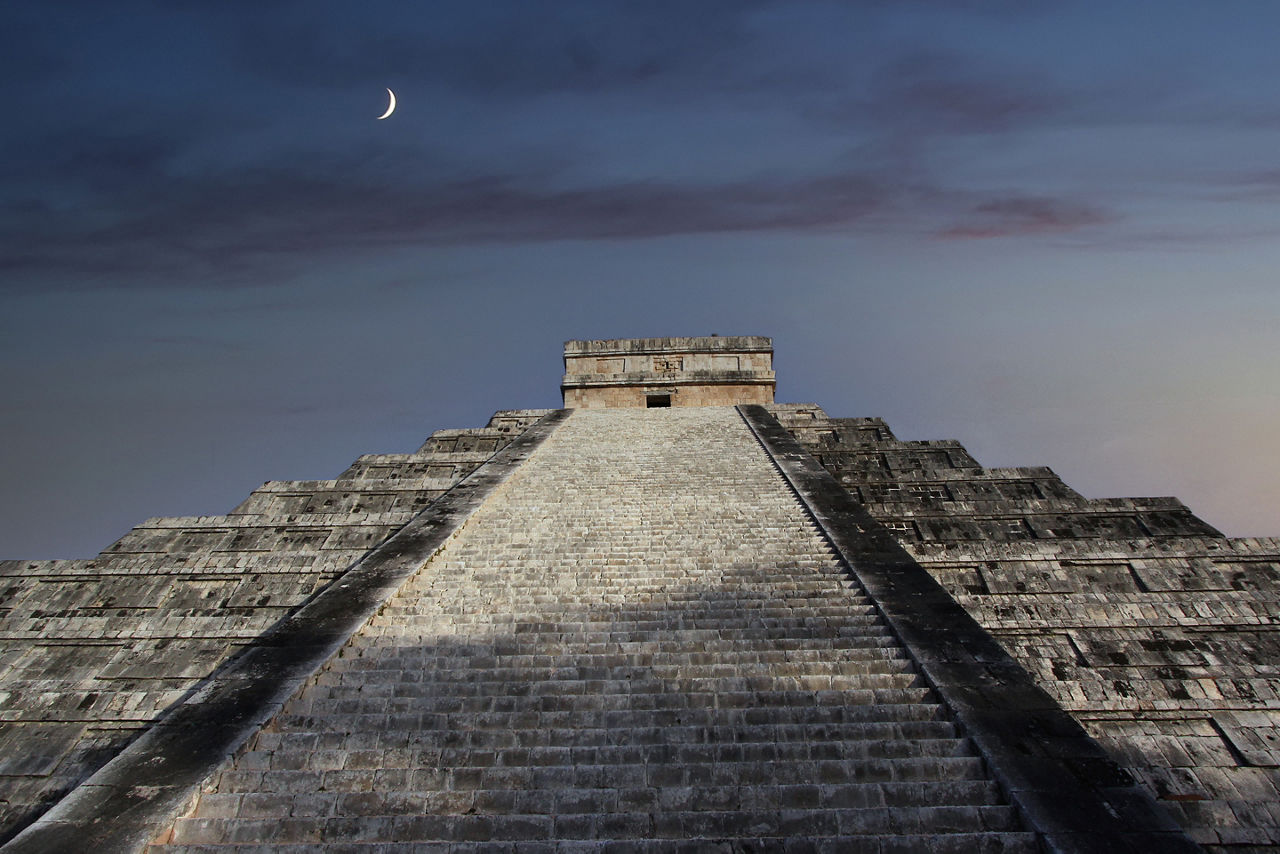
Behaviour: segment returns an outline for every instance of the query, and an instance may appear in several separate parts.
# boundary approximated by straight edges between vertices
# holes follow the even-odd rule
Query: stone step
[[[924,741],[791,742],[787,743],[753,742],[726,744],[675,744],[570,745],[552,746],[479,748],[470,746],[456,747],[418,743],[393,750],[382,747],[300,751],[290,740],[281,740],[271,749],[260,746],[243,757],[236,766],[245,770],[346,770],[376,768],[465,767],[537,767],[555,765],[601,765],[613,762],[624,764],[824,761],[952,757],[971,758],[972,750],[961,740],[948,738]]]
[[[174,843],[259,842],[265,840],[280,843],[371,843],[449,840],[474,841],[516,841],[641,838],[681,840],[704,839],[742,835],[785,838],[797,832],[812,836],[950,833],[1005,832],[1018,830],[1016,815],[1010,806],[916,806],[905,808],[737,811],[733,810],[634,812],[612,813],[594,811],[556,814],[384,815],[336,816],[317,821],[311,818],[227,819],[198,818],[182,819],[174,826]]]
[[[501,591],[452,595],[446,600],[439,596],[426,597],[420,601],[403,600],[383,606],[382,614],[413,614],[424,606],[464,603],[505,601],[510,604],[512,615],[524,610],[528,615],[546,620],[554,616],[566,618],[640,620],[650,619],[652,614],[723,615],[727,612],[749,612],[767,615],[777,611],[780,617],[794,610],[812,611],[816,616],[838,618],[873,606],[864,595],[847,594],[840,590],[796,591],[779,584],[765,586],[750,596],[711,596],[701,595],[677,596],[665,590],[643,593],[633,585],[620,582],[616,588],[599,585],[593,590],[568,585],[562,577],[557,586],[545,585],[509,586]]]
[[[257,792],[293,795],[303,802],[313,793],[367,792],[371,790],[464,792],[494,789],[512,791],[587,789],[653,789],[661,791],[682,788],[780,786],[896,783],[939,784],[938,795],[949,795],[956,784],[967,782],[987,782],[984,768],[978,757],[916,757],[897,759],[824,760],[666,764],[629,763],[499,767],[441,767],[302,770],[237,768],[223,773],[217,780],[217,791],[226,794]]]
[[[671,809],[679,811],[724,810],[729,804],[739,809],[864,809],[931,806],[942,802],[952,806],[987,806],[999,803],[999,788],[987,781],[949,781],[944,783],[910,782],[736,786],[702,786],[679,789],[627,788],[503,790],[398,790],[394,791],[314,792],[301,799],[285,793],[205,794],[191,817],[209,819],[412,814],[570,814]]]
[[[930,689],[818,690],[814,689],[717,691],[700,689],[658,693],[601,695],[597,693],[569,694],[551,690],[520,695],[520,688],[508,689],[508,693],[490,696],[342,700],[310,695],[289,702],[283,712],[284,716],[325,714],[336,717],[419,715],[424,720],[440,715],[456,718],[460,715],[506,719],[512,727],[519,727],[522,721],[554,719],[557,715],[573,718],[612,714],[632,717],[616,719],[620,726],[649,726],[656,720],[702,711],[725,713],[740,711],[777,721],[808,722],[815,708],[842,710],[849,715],[862,708],[867,720],[899,720],[903,709],[932,706]],[[539,684],[528,687],[528,691],[543,690]]]
[[[651,580],[582,578],[563,573],[550,578],[526,577],[520,584],[507,584],[500,577],[491,581],[465,576],[437,576],[421,596],[400,598],[384,606],[383,613],[412,613],[422,606],[438,606],[464,602],[505,601],[513,613],[525,612],[546,618],[559,611],[588,615],[607,612],[612,616],[621,616],[626,612],[635,613],[639,619],[658,610],[671,613],[692,612],[737,606],[741,608],[809,607],[829,611],[828,616],[836,616],[857,605],[870,606],[870,601],[863,593],[841,587],[834,581],[824,589],[806,589],[789,585],[784,578],[758,581],[741,596],[700,590],[696,587],[705,583],[704,572]],[[461,584],[472,588],[439,595],[447,587]],[[483,590],[475,587],[488,584],[501,585],[501,589]],[[803,568],[789,571],[803,574]]]
[[[719,602],[695,601],[691,606],[667,601],[649,601],[627,607],[601,605],[599,593],[589,596],[596,607],[595,613],[583,615],[566,614],[562,617],[566,622],[587,625],[612,623],[642,623],[655,621],[655,612],[664,617],[705,620],[709,619],[742,620],[748,617],[752,619],[788,619],[801,616],[839,622],[851,615],[877,613],[870,602],[847,599],[836,605],[830,605],[831,594],[803,599],[784,595],[782,591],[774,591],[770,601],[735,598]],[[424,608],[443,604],[437,600],[418,603],[401,603],[384,607],[377,616],[384,618],[415,617]],[[557,608],[535,612],[542,622],[549,622],[556,610],[567,611],[578,604],[570,594],[560,593],[546,598]],[[450,604],[456,607],[470,601],[465,597],[455,597]],[[492,603],[492,597],[473,600]],[[634,595],[627,592],[626,596],[634,601]]]
[[[604,693],[633,693],[681,690],[711,681],[726,689],[734,685],[772,687],[787,679],[801,678],[834,680],[843,677],[851,679],[850,687],[872,688],[891,687],[910,687],[918,684],[918,677],[907,661],[881,658],[868,661],[848,661],[672,666],[660,664],[631,668],[531,668],[523,672],[518,668],[497,667],[451,668],[424,673],[420,680],[404,680],[397,671],[382,669],[362,672],[370,678],[358,681],[350,670],[328,675],[315,683],[315,689],[335,698],[361,693],[367,696],[417,696],[442,693],[467,695],[494,691],[494,685],[538,684],[540,690],[574,690],[574,685],[588,685]],[[379,681],[375,675],[385,673],[391,678]]]
[[[337,732],[370,728],[377,730],[476,729],[606,728],[620,730],[640,730],[678,726],[700,727],[727,726],[849,724],[946,720],[945,712],[936,704],[915,702],[894,706],[879,704],[853,706],[835,702],[828,705],[793,706],[778,708],[760,708],[751,703],[736,707],[691,707],[687,701],[682,707],[642,709],[582,709],[574,711],[501,711],[441,713],[380,713],[300,714],[283,712],[265,727],[269,731],[289,730]],[[674,695],[673,704],[680,699]]]
[[[920,757],[905,759],[868,759],[864,761],[748,762],[731,763],[645,764],[635,763],[565,766],[334,769],[330,771],[285,771],[281,769],[239,769],[222,773],[215,786],[222,795],[252,794],[285,796],[292,805],[288,812],[306,811],[308,804],[337,795],[378,791],[432,791],[454,795],[496,790],[505,793],[556,793],[571,790],[629,791],[659,804],[679,794],[677,790],[739,790],[740,798],[756,798],[741,791],[766,787],[918,785],[931,804],[998,803],[998,791],[990,786],[979,759],[971,757]],[[521,794],[532,804],[545,802],[544,795]],[[843,793],[855,799],[873,794]],[[888,798],[893,792],[873,795]]]
[[[839,650],[830,645],[824,648],[776,649],[771,647],[746,649],[735,646],[717,650],[670,652],[663,654],[632,652],[628,653],[580,652],[565,656],[563,649],[553,654],[494,655],[491,649],[478,648],[464,653],[444,654],[444,650],[421,647],[414,650],[377,650],[358,659],[370,663],[358,673],[369,675],[369,681],[385,682],[389,681],[416,682],[428,681],[443,673],[465,675],[474,668],[489,671],[515,669],[522,673],[548,673],[568,668],[596,676],[614,674],[627,669],[676,668],[762,666],[793,666],[826,663],[837,657],[838,662],[875,667],[909,666],[909,660],[899,646],[860,647],[848,646]],[[328,669],[315,677],[314,684],[335,684],[353,677],[350,670]]]
[[[534,624],[517,628],[524,636],[514,641],[526,645],[535,643],[566,644],[657,640],[661,637],[689,631],[714,633],[721,638],[752,640],[766,639],[769,631],[775,636],[803,637],[806,630],[819,636],[887,635],[878,615],[872,613],[850,613],[839,617],[799,614],[773,616],[746,612],[738,616],[685,614],[657,617],[645,620],[615,620],[570,621]],[[511,623],[471,619],[458,619],[451,614],[424,614],[376,617],[370,624],[376,628],[384,626],[404,631],[433,630],[443,634],[451,628],[482,631],[488,626],[500,627]]]
[[[638,642],[655,642],[678,631],[689,646],[697,640],[696,633],[701,632],[710,637],[732,640],[766,640],[776,637],[841,637],[868,634],[889,637],[878,615],[853,613],[838,617],[773,617],[753,615],[748,612],[737,619],[708,617],[699,621],[695,615],[673,615],[668,619],[652,619],[644,621],[614,621],[604,620],[537,624],[545,627],[540,633],[536,626],[529,626],[525,637],[512,639],[512,643],[525,645],[543,643],[572,644]],[[507,620],[463,619],[448,614],[416,614],[392,618],[378,617],[371,621],[373,627],[383,626],[407,632],[429,628],[443,633],[450,628],[475,630],[487,626],[515,626]]]
[[[384,610],[373,616],[372,623],[418,621],[441,623],[443,617],[451,625],[480,628],[487,625],[522,624],[542,626],[545,631],[573,629],[580,632],[605,631],[615,624],[625,631],[658,623],[669,629],[728,626],[761,622],[806,620],[814,624],[839,625],[852,618],[874,616],[879,612],[868,602],[843,601],[841,596],[831,594],[809,601],[788,601],[783,591],[772,591],[775,602],[767,606],[747,601],[727,601],[710,605],[692,605],[659,601],[642,601],[625,611],[617,602],[608,602],[598,597],[587,599],[571,593],[555,594],[539,605],[536,612],[527,612],[527,597],[517,600],[496,596],[477,598],[460,597],[438,598],[409,607]],[[623,590],[613,598],[635,601],[641,598],[633,591]],[[871,624],[874,620],[861,620],[861,624]]]
[[[728,559],[729,553],[708,553],[691,550],[688,543],[671,546],[679,552],[656,561],[653,554],[666,546],[659,543],[639,545],[625,551],[570,553],[552,543],[541,543],[520,550],[518,556],[499,544],[475,551],[464,560],[455,559],[455,552],[449,552],[449,559],[432,564],[431,577],[422,579],[425,585],[435,579],[462,576],[486,579],[502,579],[525,584],[528,578],[544,579],[549,574],[580,580],[598,576],[609,584],[632,580],[644,584],[691,578],[706,580],[713,572],[718,579],[741,581],[751,589],[758,585],[782,582],[811,587],[837,586],[848,589],[852,580],[847,570],[829,550],[799,549],[783,551],[775,545],[768,545],[767,560],[759,560],[761,543],[753,543]],[[536,563],[537,558],[554,558],[571,555],[573,562],[564,561],[553,567],[546,562]],[[510,569],[518,566],[530,569],[531,575],[513,575]]]
[[[392,647],[372,645],[345,649],[325,665],[325,671],[366,666],[369,660],[394,660],[407,656],[423,656],[414,666],[422,666],[442,656],[457,660],[470,656],[532,657],[608,655],[641,655],[673,660],[680,656],[734,652],[755,653],[830,651],[834,655],[843,655],[847,650],[866,649],[878,654],[905,656],[901,645],[887,629],[877,628],[873,631],[821,632],[811,631],[802,636],[785,636],[759,629],[744,631],[679,630],[661,637],[632,640],[601,638],[595,640],[530,638],[526,635],[493,639],[473,638],[468,639],[421,635],[407,646]],[[383,638],[388,636],[371,625],[362,630],[364,636]]]
[[[467,695],[492,691],[494,685],[518,685],[522,682],[553,686],[552,690],[573,690],[573,685],[588,685],[604,693],[639,693],[643,686],[655,693],[682,689],[687,685],[715,679],[723,687],[749,682],[776,687],[778,680],[801,677],[834,679],[845,676],[855,680],[850,687],[910,687],[920,683],[908,660],[874,658],[869,660],[825,662],[745,662],[734,665],[652,665],[648,667],[614,668],[530,668],[524,672],[519,668],[477,666],[472,668],[456,667],[422,673],[418,679],[406,678],[404,672],[386,668],[361,672],[370,678],[361,680],[353,670],[328,673],[314,683],[316,691],[335,698],[359,693],[368,696],[418,696],[443,693]]]
[[[586,727],[515,730],[500,729],[466,730],[365,730],[330,732],[288,731],[261,731],[255,738],[253,750],[274,751],[287,739],[291,748],[312,753],[345,749],[402,749],[441,746],[492,749],[508,747],[584,747],[618,745],[784,744],[798,742],[820,745],[830,742],[870,742],[880,744],[928,744],[935,741],[964,744],[956,735],[954,724],[944,720],[802,725],[786,724],[743,726],[677,726],[643,729],[590,728]]]
[[[260,792],[312,792],[319,782],[325,791],[366,791],[379,773],[385,782],[395,781],[408,789],[446,788],[453,791],[492,789],[659,787],[761,785],[792,785],[820,783],[943,782],[985,780],[985,769],[978,757],[967,756],[914,756],[898,759],[776,761],[707,763],[628,763],[601,765],[567,764],[504,767],[483,766],[395,768],[396,761],[388,761],[389,768],[340,769],[320,771],[245,768],[242,773],[261,773]]]
[[[515,686],[498,683],[483,683],[453,692],[426,692],[421,695],[360,696],[358,689],[334,694],[315,692],[284,707],[286,713],[312,712],[326,706],[337,714],[363,714],[411,712],[430,713],[464,710],[476,713],[508,710],[516,712],[562,712],[614,710],[638,712],[657,709],[789,708],[814,703],[866,706],[900,705],[929,702],[932,696],[927,688],[902,688],[886,680],[884,687],[852,688],[836,684],[832,677],[816,677],[812,680],[794,678],[770,680],[759,686],[733,683],[729,680],[683,680],[666,685],[635,685],[635,692],[627,692],[628,682],[615,687],[606,683],[566,683],[546,682]],[[871,677],[847,677],[852,684],[870,683]],[[914,674],[904,674],[903,679],[910,681],[918,679]]]
[[[434,586],[455,579],[508,583],[514,589],[538,592],[546,589],[553,577],[569,589],[589,583],[598,584],[601,595],[615,593],[621,589],[676,594],[686,585],[698,584],[702,587],[688,587],[687,592],[705,595],[715,594],[716,590],[707,588],[709,582],[736,582],[749,595],[780,587],[804,594],[820,594],[826,591],[843,595],[861,596],[845,568],[833,559],[800,562],[775,559],[765,566],[746,557],[735,561],[709,557],[680,566],[659,566],[623,558],[606,560],[573,556],[571,562],[563,557],[545,556],[562,562],[558,572],[546,566],[531,566],[531,560],[501,560],[490,558],[482,570],[473,565],[468,569],[455,571],[450,567],[433,567],[430,577],[421,579],[422,588],[410,592],[410,598],[419,597]],[[456,591],[458,596],[476,591]],[[472,560],[484,560],[483,553]]]
[[[447,768],[521,767],[526,766],[683,763],[780,762],[899,760],[917,758],[970,758],[973,754],[968,744],[953,737],[923,741],[837,741],[815,742],[703,744],[580,745],[487,748],[470,746],[454,747],[420,743],[390,751],[383,747],[318,750],[300,750],[290,739],[280,740],[267,748],[262,741],[237,764],[243,770],[339,770],[438,767]]]
[[[1042,854],[1035,834],[1023,832],[982,832],[969,834],[945,834],[839,835],[823,837],[736,837],[732,839],[698,839],[689,841],[624,839],[591,841],[501,842],[449,842],[343,843],[340,850],[354,854],[731,854],[747,851],[763,854],[881,854],[888,852],[929,852],[933,854]],[[181,852],[188,854],[313,854],[327,849],[314,843],[292,844],[229,844],[152,845],[146,853]]]

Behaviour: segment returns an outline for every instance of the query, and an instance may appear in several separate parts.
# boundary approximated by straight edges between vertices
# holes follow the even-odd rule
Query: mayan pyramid
[[[901,441],[877,418],[831,418],[817,405],[775,404],[772,341],[758,336],[571,341],[565,344],[564,409],[498,411],[485,428],[436,431],[415,453],[364,455],[334,480],[268,482],[227,515],[148,519],[93,559],[0,562],[0,838],[4,852],[786,852],[1280,851],[1280,540],[1225,538],[1173,498],[1085,500],[1046,468],[983,469],[956,441]]]

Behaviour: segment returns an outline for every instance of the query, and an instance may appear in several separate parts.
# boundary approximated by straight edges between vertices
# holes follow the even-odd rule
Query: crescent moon
[[[386,112],[377,118],[380,120],[388,118],[396,109],[396,97],[393,91],[388,88],[387,90],[390,98],[389,105],[386,110]]]

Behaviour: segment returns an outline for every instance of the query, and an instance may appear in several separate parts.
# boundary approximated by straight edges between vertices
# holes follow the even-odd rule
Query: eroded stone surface
[[[191,816],[176,823],[166,852],[237,842],[283,846],[317,843],[463,846],[480,842],[503,851],[528,842],[595,847],[632,841],[634,850],[670,850],[675,844],[778,845],[808,840],[828,851],[890,843],[925,850],[1038,850],[910,664],[733,409],[576,411],[492,497],[442,553],[429,562],[211,785]]]
[[[757,336],[710,337],[692,338],[662,338],[566,341],[564,353],[565,373],[561,387],[565,408],[621,408],[730,406],[740,404],[772,404],[775,386],[771,339]]]
[[[648,516],[579,485],[572,494],[537,486],[548,508],[570,497],[599,504],[588,525],[519,531],[476,552],[473,569],[453,568],[452,589],[406,598],[431,619],[419,626],[406,610],[385,613],[378,642],[408,651],[380,659],[370,697],[336,696],[344,715],[366,702],[391,706],[351,729],[289,744],[308,768],[271,770],[286,733],[264,733],[243,774],[322,771],[294,781],[304,788],[333,771],[362,786],[326,802],[332,819],[379,786],[431,796],[437,811],[458,791],[491,791],[423,781],[377,763],[413,750],[491,753],[527,749],[592,750],[642,750],[645,763],[668,735],[690,736],[658,759],[714,768],[738,734],[787,743],[785,761],[821,775],[855,755],[883,774],[882,749],[928,758],[935,719],[882,727],[876,722],[757,723],[759,683],[774,679],[844,678],[839,661],[900,660],[878,641],[846,643],[835,614],[852,619],[865,604],[807,557],[764,585],[747,569],[735,541],[774,549],[769,513],[727,500],[706,478],[737,477],[717,460],[740,458],[719,440],[681,458],[697,431],[668,443],[680,466],[637,481],[659,499]],[[1280,541],[1225,539],[1174,499],[1084,499],[1046,468],[984,469],[955,441],[899,441],[879,418],[831,419],[814,404],[770,408],[857,500],[1113,754],[1194,837],[1217,851],[1273,850],[1280,845],[1280,699]],[[363,456],[335,480],[267,483],[226,516],[149,519],[91,561],[0,561],[0,840],[10,835],[96,768],[217,667],[499,450],[543,412],[499,411],[484,429],[437,431],[416,453]],[[687,338],[573,343],[570,391],[597,394],[594,405],[644,407],[650,394],[683,388],[680,404],[770,402],[773,379],[769,339],[725,339],[699,350]],[[603,723],[531,730],[530,742],[404,744],[380,734],[385,724],[456,725],[467,704],[497,698],[495,683],[538,698],[538,714],[586,714]],[[855,801],[844,780],[760,783],[753,791],[774,805],[774,818],[821,823],[843,834],[854,818],[817,819],[814,809],[873,809],[901,835],[914,827],[893,797],[925,789],[879,787],[885,800]],[[613,690],[615,667],[631,668],[635,684],[689,687],[742,677],[749,690],[716,690],[728,702],[697,713],[728,716],[729,724],[671,722],[694,706],[642,709],[655,722],[625,746],[612,736],[635,692]],[[211,792],[202,802],[200,819],[235,819],[246,837],[298,808],[308,833],[318,825],[304,792],[245,790]],[[623,513],[616,564],[586,548],[617,511]],[[536,535],[572,587],[534,589],[553,573],[526,563]],[[725,542],[715,531],[747,532],[700,564],[685,547],[687,539]],[[671,776],[658,786],[679,804],[677,791],[725,790],[700,777]],[[599,455],[587,454],[565,484],[615,476]],[[822,642],[807,648],[780,630],[800,608],[817,609],[800,622]],[[706,828],[748,807],[697,801]],[[1006,838],[983,830],[946,836],[955,851]],[[697,628],[735,613],[760,635]],[[582,646],[582,634],[608,624],[630,639]],[[416,712],[423,684],[458,709]],[[337,659],[315,689],[338,688],[353,662]],[[675,524],[681,536],[642,535],[644,517]],[[652,415],[634,411],[574,414],[629,419],[640,429]],[[500,546],[515,557],[484,568],[482,552]],[[564,655],[524,649],[569,638]],[[698,573],[723,558],[731,568],[713,581]],[[605,834],[605,824],[569,824],[579,835]],[[499,679],[466,681],[462,662]],[[786,683],[814,697],[829,697],[811,682]],[[520,602],[536,620],[500,617]],[[530,816],[503,800],[512,827]],[[589,694],[563,694],[575,678],[596,692]],[[681,634],[685,647],[658,642],[668,630]],[[484,833],[485,823],[463,821],[459,833]],[[696,824],[663,823],[671,838]],[[802,569],[820,580],[788,587]],[[832,742],[862,745],[828,757]],[[561,810],[558,795],[529,804]],[[339,823],[325,827],[337,837],[356,832]],[[615,437],[612,455],[636,451]],[[396,808],[422,811],[425,801],[409,800]],[[832,714],[827,703],[810,703],[812,714]],[[448,678],[429,675],[448,663]]]
[[[487,429],[437,432],[414,454],[364,456],[335,481],[268,482],[226,516],[155,518],[142,523],[92,560],[0,561],[0,841],[9,838],[107,761],[210,673],[476,468],[547,410],[498,413]]]
[[[1178,822],[1209,849],[1238,850],[1234,846],[1280,847],[1280,584],[1280,543],[1273,539],[1226,539],[1173,498],[1084,500],[1046,468],[983,469],[955,442],[899,442],[880,419],[830,419],[815,405],[772,407],[802,443],[875,518],[894,531],[901,544],[1038,679],[1039,684],[1119,758]]]

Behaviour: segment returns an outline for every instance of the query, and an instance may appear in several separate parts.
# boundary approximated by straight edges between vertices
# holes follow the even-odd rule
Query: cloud
[[[866,74],[865,84],[836,87],[807,100],[802,112],[809,118],[861,133],[873,133],[897,147],[956,134],[1005,133],[1044,125],[1062,118],[1079,107],[1079,99],[1034,69],[996,66],[982,58],[949,51],[915,52],[884,61]]]
[[[964,218],[938,232],[939,237],[962,239],[992,238],[1069,232],[1116,221],[1115,215],[1099,207],[1068,200],[1039,196],[1008,196],[988,200],[972,205]]]
[[[1222,201],[1248,201],[1271,202],[1280,200],[1280,169],[1261,169],[1211,176],[1205,181],[1214,187],[1209,198]]]
[[[1042,196],[1006,195],[975,201],[973,194],[908,181],[890,172],[848,171],[795,179],[759,179],[700,184],[650,180],[566,188],[554,186],[547,176],[489,175],[411,185],[350,182],[339,167],[332,174],[278,169],[251,169],[220,178],[166,179],[135,199],[131,207],[100,216],[78,210],[46,211],[0,239],[0,266],[12,288],[45,273],[77,278],[129,274],[140,284],[159,278],[172,285],[207,274],[262,276],[272,263],[314,259],[330,253],[405,247],[582,240],[646,239],[678,235],[738,232],[801,232],[825,234],[936,223],[940,218],[953,223],[933,233],[944,238],[987,238],[1065,233],[1115,221],[1115,215],[1093,204]]]
[[[1064,233],[1116,219],[1099,207],[1075,201],[1012,193],[984,198],[949,189],[923,169],[873,161],[801,177],[742,176],[713,182],[656,178],[566,183],[576,172],[537,153],[515,151],[501,173],[479,164],[449,168],[447,157],[429,156],[420,143],[374,149],[358,145],[347,152],[279,150],[245,161],[234,158],[215,164],[200,160],[202,152],[218,148],[219,140],[185,128],[158,130],[121,120],[110,135],[86,136],[75,128],[34,141],[16,162],[40,181],[24,194],[19,173],[10,174],[8,197],[0,197],[0,262],[9,290],[49,285],[84,286],[105,279],[147,285],[205,281],[259,283],[326,255],[404,247],[576,240],[640,239],[708,233],[789,231],[827,234],[892,226],[919,229],[951,239]]]
[[[124,210],[113,210],[105,224],[89,211],[50,211],[0,240],[0,268],[12,273],[57,273],[74,275],[230,271],[264,260],[365,248],[479,243],[641,238],[714,232],[831,229],[851,225],[894,204],[895,191],[874,175],[838,174],[803,180],[687,185],[649,181],[566,189],[532,186],[513,176],[496,175],[418,186],[351,185],[343,181],[278,170],[254,170],[226,180],[168,180]]]
[[[771,5],[778,0],[709,0],[693,4],[671,0],[571,0],[550,5],[503,0],[491,4],[446,3],[408,13],[400,3],[388,8],[392,14],[380,14],[377,7],[332,6],[322,15],[304,14],[309,7],[255,11],[256,26],[227,26],[235,57],[246,69],[264,79],[310,87],[381,81],[395,75],[485,97],[531,95],[550,92],[615,90],[646,83],[671,71],[732,49],[743,40],[742,20],[758,7]]]
[[[338,3],[287,3],[254,11],[255,27],[242,27],[248,7],[178,3],[178,18],[156,18],[157,31],[196,19],[209,24],[206,60],[229,60],[198,88],[177,87],[158,102],[108,99],[92,112],[58,111],[38,133],[8,132],[0,149],[0,264],[10,288],[103,277],[175,283],[213,274],[225,280],[262,281],[286,266],[331,253],[399,247],[535,241],[633,239],[722,232],[835,232],[896,227],[957,239],[1066,233],[1117,220],[1098,205],[1021,191],[1016,177],[999,179],[1003,192],[986,194],[949,189],[969,140],[948,151],[946,135],[1014,132],[1076,116],[1080,100],[1041,75],[952,51],[915,52],[886,62],[887,46],[851,58],[840,38],[809,39],[834,13],[830,5],[781,2],[582,0],[544,7],[501,0],[494,4],[445,3],[427,12],[390,15]],[[348,90],[396,73],[468,96],[442,99],[439,114],[398,123],[353,122]],[[725,118],[726,135],[760,127],[762,142],[716,160],[738,140],[706,142],[706,128],[687,128],[691,106]],[[702,181],[666,177],[665,163],[636,154],[651,139],[688,141],[670,146],[671,164],[715,162]],[[897,5],[867,0],[851,5],[862,19]],[[826,111],[821,129],[794,119],[819,107]],[[1017,4],[976,2],[964,10],[1016,11]]]
[[[322,5],[317,13],[314,3],[275,4],[254,9],[254,26],[244,26],[239,13],[206,12],[209,24],[224,33],[233,62],[262,80],[309,88],[373,84],[397,77],[487,99],[567,93],[599,94],[654,88],[671,97],[692,92],[750,94],[749,87],[765,84],[766,94],[783,94],[804,66],[829,66],[822,74],[828,82],[844,82],[850,59],[846,43],[826,36],[850,27],[874,28],[905,5],[936,7],[959,15],[1023,12],[1016,0],[917,0],[913,3],[858,0],[833,5],[819,0],[563,0],[550,4],[494,0],[488,3],[448,2],[413,8],[400,4]],[[805,42],[778,41],[779,19],[809,28]],[[766,68],[789,68],[774,79],[785,83],[774,93]]]

